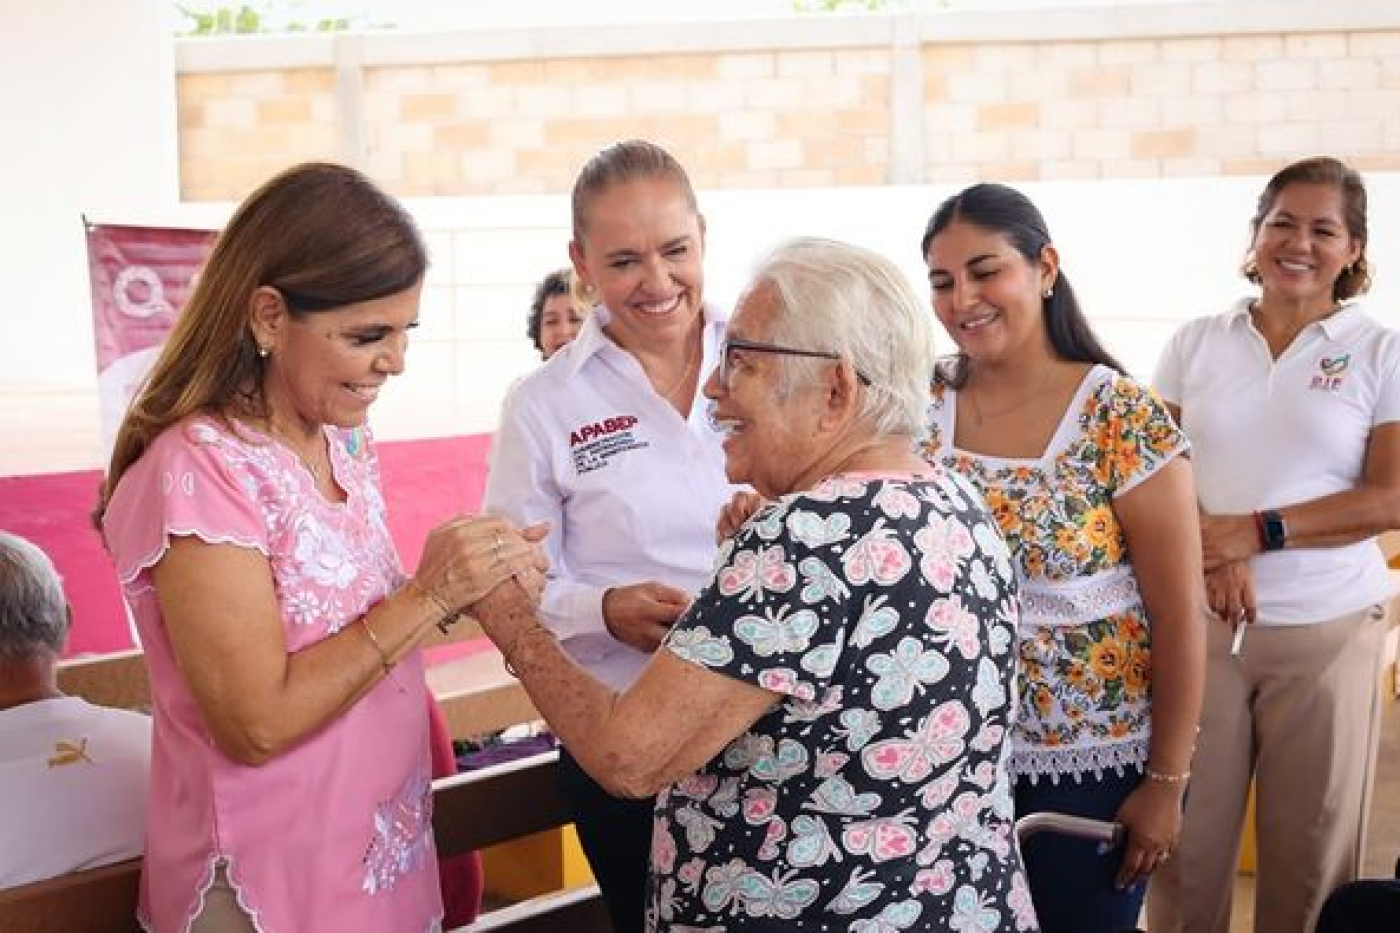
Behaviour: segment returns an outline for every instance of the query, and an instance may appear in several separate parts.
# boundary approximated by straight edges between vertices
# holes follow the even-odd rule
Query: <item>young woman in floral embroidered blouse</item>
[[[1019,629],[1021,706],[1013,733],[1011,771],[1016,783],[1016,816],[1049,809],[1121,822],[1128,832],[1120,849],[1100,855],[1091,842],[1043,836],[1031,839],[1024,850],[1037,912],[1046,933],[1105,933],[1135,926],[1147,879],[1170,854],[1177,835],[1202,693],[1203,665],[1199,535],[1185,441],[1159,400],[1127,376],[1096,341],[1062,272],[1041,213],[1022,194],[1004,186],[985,184],[969,188],[940,205],[923,238],[935,313],[961,352],[936,371],[928,456],[966,476],[982,491],[1014,555],[1023,587]]]

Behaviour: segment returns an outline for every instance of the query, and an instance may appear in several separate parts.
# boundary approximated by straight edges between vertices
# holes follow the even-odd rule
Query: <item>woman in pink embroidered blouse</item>
[[[1017,817],[1047,809],[1121,822],[1127,833],[1121,851],[1098,853],[1092,843],[1046,835],[1027,840],[1025,855],[1036,910],[1045,933],[1111,933],[1135,927],[1147,879],[1175,845],[1204,681],[1200,544],[1185,440],[1159,400],[1124,374],[1095,339],[1060,268],[1044,219],[1028,198],[1005,186],[982,183],[953,196],[934,213],[923,240],[935,313],[961,351],[935,378],[929,457],[967,477],[981,491],[1011,549],[1021,585],[1019,644],[1021,706],[1011,739]]]
[[[406,581],[388,532],[376,461],[363,422],[386,379],[403,371],[408,330],[415,325],[427,253],[409,215],[358,172],[330,164],[306,164],[274,177],[241,206],[219,238],[198,286],[119,432],[100,510],[103,529],[144,644],[152,682],[154,725],[150,815],[139,917],[153,931],[425,931],[439,928],[442,913],[432,836],[427,705],[420,646],[443,637],[459,611],[511,577],[538,595],[540,560],[527,538],[500,518],[457,518],[430,533],[415,577]]]

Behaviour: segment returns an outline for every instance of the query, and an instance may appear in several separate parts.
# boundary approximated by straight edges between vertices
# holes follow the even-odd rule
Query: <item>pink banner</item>
[[[110,449],[121,418],[192,290],[193,282],[211,247],[215,235],[213,231],[86,224],[98,375],[103,457]]]
[[[90,519],[101,478],[100,470],[28,476],[0,477],[0,528],[28,538],[49,553],[63,579],[65,590],[75,612],[67,654],[101,653],[128,648],[136,644],[110,559]],[[391,531],[406,569],[415,568],[429,530],[456,514],[476,512],[485,488],[490,439],[489,434],[377,443]]]

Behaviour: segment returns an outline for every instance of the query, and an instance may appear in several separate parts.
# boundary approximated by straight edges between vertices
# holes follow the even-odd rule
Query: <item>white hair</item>
[[[935,355],[932,316],[901,271],[892,262],[869,250],[837,241],[818,238],[798,238],[780,246],[758,265],[749,289],[766,284],[773,290],[778,308],[771,340],[782,345],[833,352],[851,363],[858,374],[870,382],[860,392],[859,413],[878,434],[906,434],[919,439],[927,432],[927,412]],[[779,391],[786,394],[819,372],[823,361],[784,355],[780,370]]]
[[[0,660],[16,661],[29,658],[45,648],[56,653],[62,650],[68,634],[69,614],[59,575],[49,557],[36,545],[16,535],[0,530]]]

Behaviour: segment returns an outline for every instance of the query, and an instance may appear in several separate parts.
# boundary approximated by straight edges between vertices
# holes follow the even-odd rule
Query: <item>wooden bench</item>
[[[427,670],[426,680],[445,715],[453,739],[475,738],[540,718],[524,689],[505,669],[499,652],[492,646],[480,651],[431,666]],[[150,708],[150,685],[143,653],[138,649],[66,660],[60,663],[57,673],[59,688],[65,693],[83,698],[97,705],[146,711]],[[480,629],[469,621],[465,623],[480,637]]]
[[[531,757],[435,781],[433,828],[438,855],[443,858],[569,824],[569,810],[557,791],[558,753],[552,751]],[[140,860],[133,860],[0,891],[0,929],[8,933],[132,933],[140,929],[134,918],[138,895]],[[609,928],[605,906],[596,885],[574,890],[550,893],[486,913],[464,931],[468,933],[605,933]]]

